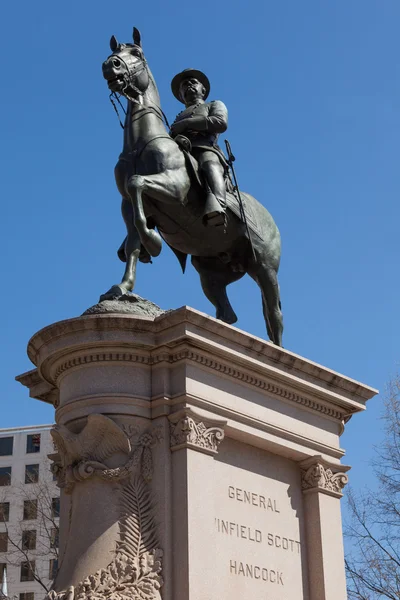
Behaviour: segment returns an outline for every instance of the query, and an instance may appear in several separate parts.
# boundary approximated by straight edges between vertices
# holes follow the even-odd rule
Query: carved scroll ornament
[[[222,428],[216,427],[208,427],[201,421],[196,422],[192,417],[185,415],[176,423],[170,423],[171,443],[171,449],[176,450],[186,446],[205,451],[211,454],[217,453],[219,445],[224,438],[224,432]]]
[[[341,472],[335,473],[329,468],[325,468],[322,463],[317,462],[309,467],[309,468],[302,473],[302,490],[305,491],[315,489],[315,490],[331,492],[335,494],[342,495],[342,491],[344,487],[348,482],[348,476],[344,473]]]

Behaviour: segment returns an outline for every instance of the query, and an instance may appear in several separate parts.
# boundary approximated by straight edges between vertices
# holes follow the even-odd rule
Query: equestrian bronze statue
[[[119,44],[113,35],[110,42],[112,53],[103,64],[103,74],[113,95],[122,94],[127,100],[123,147],[115,171],[116,183],[122,198],[122,212],[128,233],[118,252],[119,257],[127,264],[121,284],[113,286],[101,299],[120,297],[134,289],[137,261],[148,262],[160,253],[163,239],[175,253],[184,272],[188,254],[199,274],[203,291],[216,309],[216,317],[227,323],[235,323],[237,318],[227,297],[226,286],[248,273],[261,288],[263,311],[269,339],[281,347],[283,326],[277,273],[279,267],[281,246],[279,230],[269,212],[252,196],[235,188],[230,181],[227,160],[218,145],[218,135],[227,129],[227,109],[221,101],[206,102],[211,87],[205,75],[199,71],[188,69],[177,75],[172,82],[172,92],[186,105],[168,132],[164,124],[157,87],[144,55],[139,30],[133,28],[133,43]]]

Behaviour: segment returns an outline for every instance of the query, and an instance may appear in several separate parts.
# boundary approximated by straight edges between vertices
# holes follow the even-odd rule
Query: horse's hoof
[[[233,311],[228,313],[223,313],[217,312],[216,317],[218,319],[228,324],[232,325],[238,321],[236,314]]]
[[[118,298],[126,294],[126,290],[124,289],[119,285],[113,285],[106,293],[101,295],[99,301],[100,302],[108,300],[113,300]]]

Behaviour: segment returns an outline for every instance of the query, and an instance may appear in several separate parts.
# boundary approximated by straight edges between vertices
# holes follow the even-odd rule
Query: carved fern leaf
[[[108,598],[114,600],[161,600],[160,590],[163,584],[162,571],[162,561],[163,553],[161,549],[157,548],[158,542],[150,492],[145,481],[139,473],[128,485],[121,490],[121,501],[122,517],[119,523],[121,540],[118,545],[116,555],[112,562],[104,569],[100,569],[94,575],[90,575],[75,588],[75,600],[103,600]]]
[[[118,545],[118,550],[133,558],[137,559],[146,552],[148,552],[156,548],[158,543],[156,528],[150,491],[148,490],[145,482],[140,476],[136,476],[129,485],[123,488],[122,493],[122,505],[123,517],[120,523],[121,541]]]

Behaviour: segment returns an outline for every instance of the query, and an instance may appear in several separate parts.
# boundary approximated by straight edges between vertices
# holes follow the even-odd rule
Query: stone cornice
[[[328,400],[322,400],[318,397],[299,393],[294,389],[261,376],[257,372],[253,372],[218,359],[211,357],[206,353],[185,347],[173,350],[167,348],[146,353],[126,352],[110,347],[109,351],[97,352],[89,348],[79,351],[68,357],[63,356],[44,361],[42,369],[47,381],[42,378],[36,369],[18,377],[17,380],[28,387],[42,383],[43,393],[37,398],[51,403],[50,396],[57,388],[60,380],[69,370],[78,368],[94,363],[121,362],[126,363],[137,363],[142,365],[153,366],[163,363],[173,364],[182,361],[190,361],[198,364],[207,369],[214,370],[226,377],[236,379],[243,383],[266,391],[272,395],[297,404],[330,417],[337,420],[342,421],[347,413],[342,407],[334,404],[335,398],[331,399],[328,394]]]
[[[304,376],[310,377],[321,385],[324,384],[328,388],[367,400],[377,394],[378,390],[336,372],[324,366],[307,359],[284,348],[281,348],[266,340],[247,333],[235,327],[213,318],[190,307],[185,306],[179,309],[167,313],[156,318],[157,330],[160,331],[166,327],[162,327],[163,322],[170,328],[184,321],[199,328],[198,333],[202,330],[209,332],[215,337],[213,344],[218,337],[226,349],[228,342],[237,345],[250,357],[256,357],[277,365],[281,369],[283,365],[289,371]]]
[[[334,405],[341,414],[343,418],[365,409],[365,399],[343,392],[332,386],[325,385],[321,386],[319,381],[315,381],[310,377],[300,377],[297,371],[293,371],[280,367],[278,363],[267,361],[262,357],[253,357],[243,350],[239,352],[228,345],[218,344],[211,340],[188,331],[180,346],[190,348],[193,353],[199,354],[202,358],[196,361],[207,367],[211,367],[225,374],[240,378],[235,374],[245,372],[246,383],[255,382],[256,387],[263,387],[257,382],[264,381],[272,381],[279,387],[292,390],[295,394],[304,395],[318,403],[322,401]],[[223,365],[221,369],[219,365]]]
[[[50,404],[56,405],[58,400],[58,389],[53,385],[44,380],[37,369],[33,369],[14,378],[20,383],[29,389],[30,397],[37,399]]]
[[[322,401],[300,394],[295,391],[264,378],[210,357],[203,353],[186,348],[182,348],[177,351],[166,352],[164,349],[161,353],[154,352],[147,355],[128,352],[109,351],[109,352],[83,352],[63,360],[58,360],[55,369],[49,369],[47,364],[46,371],[52,370],[51,386],[42,379],[37,370],[32,371],[17,378],[24,385],[31,387],[31,382],[35,380],[35,384],[40,381],[47,386],[48,393],[56,389],[59,379],[70,370],[94,363],[118,362],[135,363],[151,366],[166,362],[171,364],[183,361],[191,361],[229,377],[240,381],[246,384],[266,391],[273,395],[301,405],[307,408],[341,421],[346,413]],[[38,398],[49,402],[46,396]]]
[[[60,377],[69,370],[78,367],[92,363],[111,362],[123,362],[128,363],[151,364],[151,357],[130,352],[122,352],[114,351],[116,352],[109,351],[111,352],[103,352],[84,354],[80,354],[61,363],[56,369],[54,375],[53,383],[57,384]]]
[[[184,352],[178,353],[172,358],[178,360],[187,359],[197,363],[205,367],[216,371],[226,376],[240,381],[246,384],[266,391],[274,395],[289,401],[294,402],[316,411],[327,415],[337,419],[342,420],[345,413],[313,398],[306,397],[255,373],[246,371],[243,368],[237,367],[208,356],[203,353],[191,350]]]
[[[131,342],[137,341],[131,335],[135,332],[149,334],[154,334],[154,319],[149,317],[143,317],[137,318],[130,315],[104,314],[88,315],[56,322],[42,329],[32,336],[28,343],[27,352],[29,358],[36,366],[40,358],[40,354],[45,347],[49,344],[55,344],[59,340],[66,336],[73,337],[82,333],[88,334],[93,333],[93,340],[101,341],[102,333],[107,332],[111,333],[117,331],[121,332],[126,331],[131,337]],[[146,346],[151,347],[154,343],[154,336],[150,335]]]
[[[125,315],[110,314],[100,315],[90,315],[58,322],[42,329],[32,337],[28,345],[28,354],[33,364],[37,363],[38,355],[42,347],[60,337],[85,331],[99,332],[126,331],[131,335],[131,342],[135,341],[132,337],[132,333],[142,333],[147,335],[145,346],[149,347],[158,345],[162,343],[160,334],[171,333],[170,337],[177,341],[177,334],[176,330],[178,325],[194,325],[204,331],[211,334],[227,347],[227,342],[232,343],[250,357],[256,357],[285,368],[291,372],[307,376],[330,388],[367,400],[377,393],[376,390],[357,381],[337,373],[325,367],[255,336],[251,335],[188,307],[183,307],[177,310],[169,311],[155,319]],[[183,330],[181,326],[179,336],[183,340],[187,335],[189,330]]]
[[[39,365],[40,375],[34,370],[19,377],[19,381],[32,389],[33,377],[37,383],[40,377],[54,388],[58,386],[58,381],[68,370],[82,367],[90,363],[111,361],[142,364],[153,367],[164,362],[171,364],[181,361],[195,362],[203,368],[216,371],[224,376],[264,390],[273,395],[341,421],[350,415],[364,409],[366,400],[377,392],[370,388],[258,338],[247,334],[187,307],[175,311],[171,311],[153,319],[111,314],[87,316],[56,323],[38,332],[30,341],[28,351],[31,360]],[[47,401],[52,388],[34,396]]]

